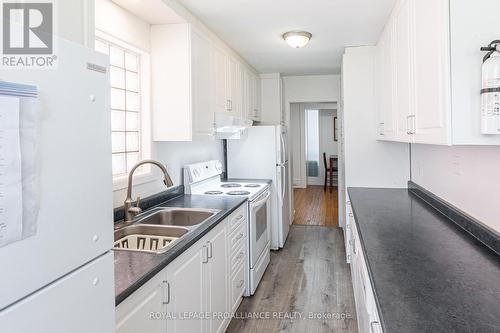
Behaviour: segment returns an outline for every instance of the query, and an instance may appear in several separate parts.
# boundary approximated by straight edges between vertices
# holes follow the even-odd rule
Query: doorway
[[[338,171],[338,143],[337,139],[339,135],[337,126],[337,103],[291,103],[290,108],[290,122],[292,166],[292,178],[294,189],[294,195],[295,213],[294,224],[303,225],[338,226],[338,183],[337,179]],[[327,184],[325,190],[325,175],[327,179]]]

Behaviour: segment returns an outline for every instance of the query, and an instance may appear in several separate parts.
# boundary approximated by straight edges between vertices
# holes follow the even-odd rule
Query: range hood
[[[247,129],[253,125],[253,121],[251,120],[233,116],[221,113],[215,113],[215,137],[218,139],[240,139],[244,137]]]

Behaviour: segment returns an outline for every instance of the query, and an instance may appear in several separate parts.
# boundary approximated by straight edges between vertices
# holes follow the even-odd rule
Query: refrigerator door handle
[[[282,168],[281,177],[281,203],[283,203],[285,195],[286,189],[286,183],[285,185],[286,179],[286,168],[284,163],[283,163],[278,166],[281,168]]]
[[[279,162],[283,164],[285,163],[286,155],[285,149],[286,149],[285,145],[285,141],[282,133],[280,133],[281,147],[281,157],[280,155],[281,161]]]

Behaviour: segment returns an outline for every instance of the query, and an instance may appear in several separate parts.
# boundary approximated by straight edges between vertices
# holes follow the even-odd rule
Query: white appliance
[[[229,178],[251,178],[272,179],[271,192],[271,248],[276,250],[284,246],[289,230],[291,222],[291,201],[289,172],[287,127],[283,126],[254,126],[248,129],[246,138],[241,140],[232,140],[227,142],[227,170]]]
[[[253,181],[253,180],[233,182],[226,182],[221,180],[222,168],[221,162],[215,160],[184,166],[184,174],[185,192],[189,194],[213,196],[240,196],[247,197],[248,212],[247,221],[247,247],[246,251],[247,255],[246,266],[246,289],[245,296],[253,295],[270,261],[270,204],[271,190],[266,182]]]
[[[108,61],[106,56],[73,43],[59,39],[57,43],[58,68],[44,70],[2,69],[0,78],[5,81],[38,86],[39,137],[36,142],[38,153],[39,194],[40,198],[36,234],[0,248],[0,260],[2,267],[0,278],[0,332],[44,333],[109,333],[115,330],[115,303],[112,248],[113,240],[111,148],[110,126]]]

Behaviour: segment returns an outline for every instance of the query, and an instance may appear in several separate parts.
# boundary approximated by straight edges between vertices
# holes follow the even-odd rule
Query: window
[[[139,161],[149,157],[150,138],[146,135],[150,132],[149,126],[145,126],[149,117],[144,117],[150,111],[145,109],[149,105],[145,102],[149,92],[143,91],[147,86],[142,81],[147,81],[148,72],[145,60],[149,61],[148,55],[125,43],[103,33],[96,32],[95,49],[109,56],[110,64],[110,108],[111,116],[113,180],[125,177],[134,165]],[[146,173],[150,170],[146,168],[141,168],[140,173]]]

